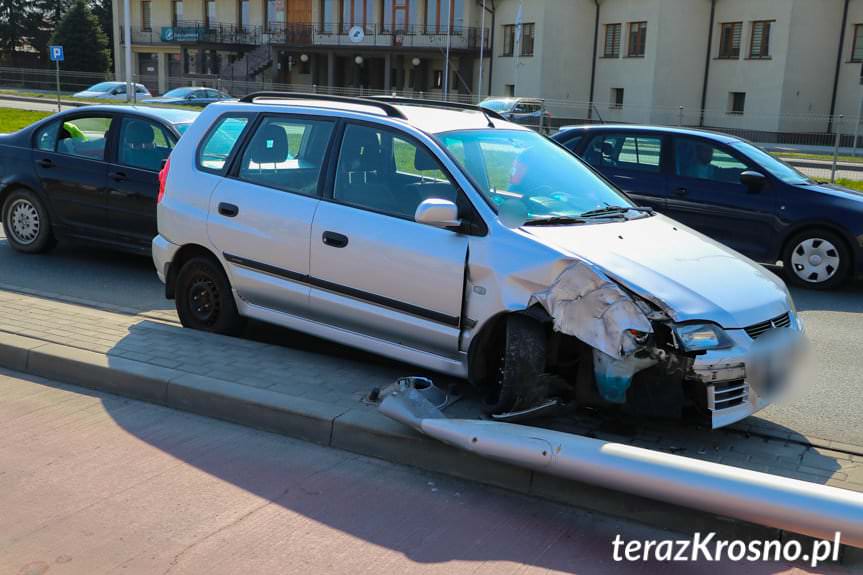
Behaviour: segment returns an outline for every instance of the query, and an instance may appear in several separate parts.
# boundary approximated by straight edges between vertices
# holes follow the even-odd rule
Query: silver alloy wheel
[[[813,237],[801,241],[793,250],[791,256],[791,263],[795,274],[804,281],[810,283],[821,283],[833,277],[839,269],[840,263],[840,257],[838,249],[829,240]]]
[[[35,206],[27,199],[20,198],[13,202],[7,214],[9,218],[9,229],[15,241],[23,245],[28,245],[33,243],[38,238],[41,225],[39,213]]]

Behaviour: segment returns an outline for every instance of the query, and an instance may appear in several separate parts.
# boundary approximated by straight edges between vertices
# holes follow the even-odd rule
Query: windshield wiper
[[[552,216],[548,217],[544,217],[532,219],[525,222],[524,225],[529,226],[562,225],[577,224],[585,223],[585,220],[578,218],[567,216]]]
[[[635,211],[644,213],[653,214],[654,212],[653,208],[636,206],[616,206],[610,205],[605,207],[584,212],[579,217],[595,217],[611,215],[622,215],[629,211]]]

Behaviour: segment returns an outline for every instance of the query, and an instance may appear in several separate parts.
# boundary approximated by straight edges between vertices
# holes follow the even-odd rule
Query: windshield
[[[480,103],[480,106],[497,112],[502,112],[507,111],[511,109],[513,105],[513,101],[501,100],[488,100]]]
[[[86,90],[88,91],[95,92],[107,92],[121,84],[113,82],[103,82],[92,86]]]
[[[803,184],[812,183],[811,179],[791,166],[771,155],[762,149],[747,142],[742,141],[731,144],[731,146],[741,152],[764,168],[777,178],[788,184]]]
[[[439,135],[440,141],[474,180],[489,203],[497,209],[502,219],[517,213],[525,221],[544,218],[577,217],[585,213],[610,206],[633,207],[632,203],[593,172],[574,156],[564,149],[532,131],[501,130],[488,129],[449,132]]]
[[[169,91],[164,94],[164,97],[179,98],[184,98],[194,91],[194,88],[178,88]]]

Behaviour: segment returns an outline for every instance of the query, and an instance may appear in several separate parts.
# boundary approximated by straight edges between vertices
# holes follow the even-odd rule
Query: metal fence
[[[555,131],[563,126],[590,123],[644,123],[660,125],[704,128],[745,138],[758,144],[789,163],[808,176],[821,181],[846,181],[863,182],[863,126],[859,117],[849,118],[843,116],[774,114],[748,115],[733,115],[721,110],[700,110],[681,107],[664,107],[640,108],[633,106],[618,106],[608,102],[586,102],[548,98],[543,100],[552,117],[550,126],[542,126],[543,131]],[[233,79],[209,75],[187,74],[167,77],[167,89],[192,85],[217,88],[237,97],[259,90],[275,90],[353,96],[396,95],[414,98],[443,99],[441,92],[375,90],[362,87],[336,87],[307,84],[281,84],[267,81],[262,74],[257,80]],[[55,70],[49,69],[0,67],[0,89],[53,94],[55,87]],[[97,83],[114,79],[113,74],[66,71],[61,69],[61,86],[67,96]],[[134,81],[145,84],[155,95],[158,87],[158,77],[151,74],[134,76]],[[466,103],[479,103],[476,94],[450,93],[448,100]]]

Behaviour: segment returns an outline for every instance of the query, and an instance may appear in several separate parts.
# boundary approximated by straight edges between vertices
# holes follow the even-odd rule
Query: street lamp
[[[363,57],[358,55],[359,56],[356,56],[354,60],[356,64],[360,66],[362,65],[364,61]]]

